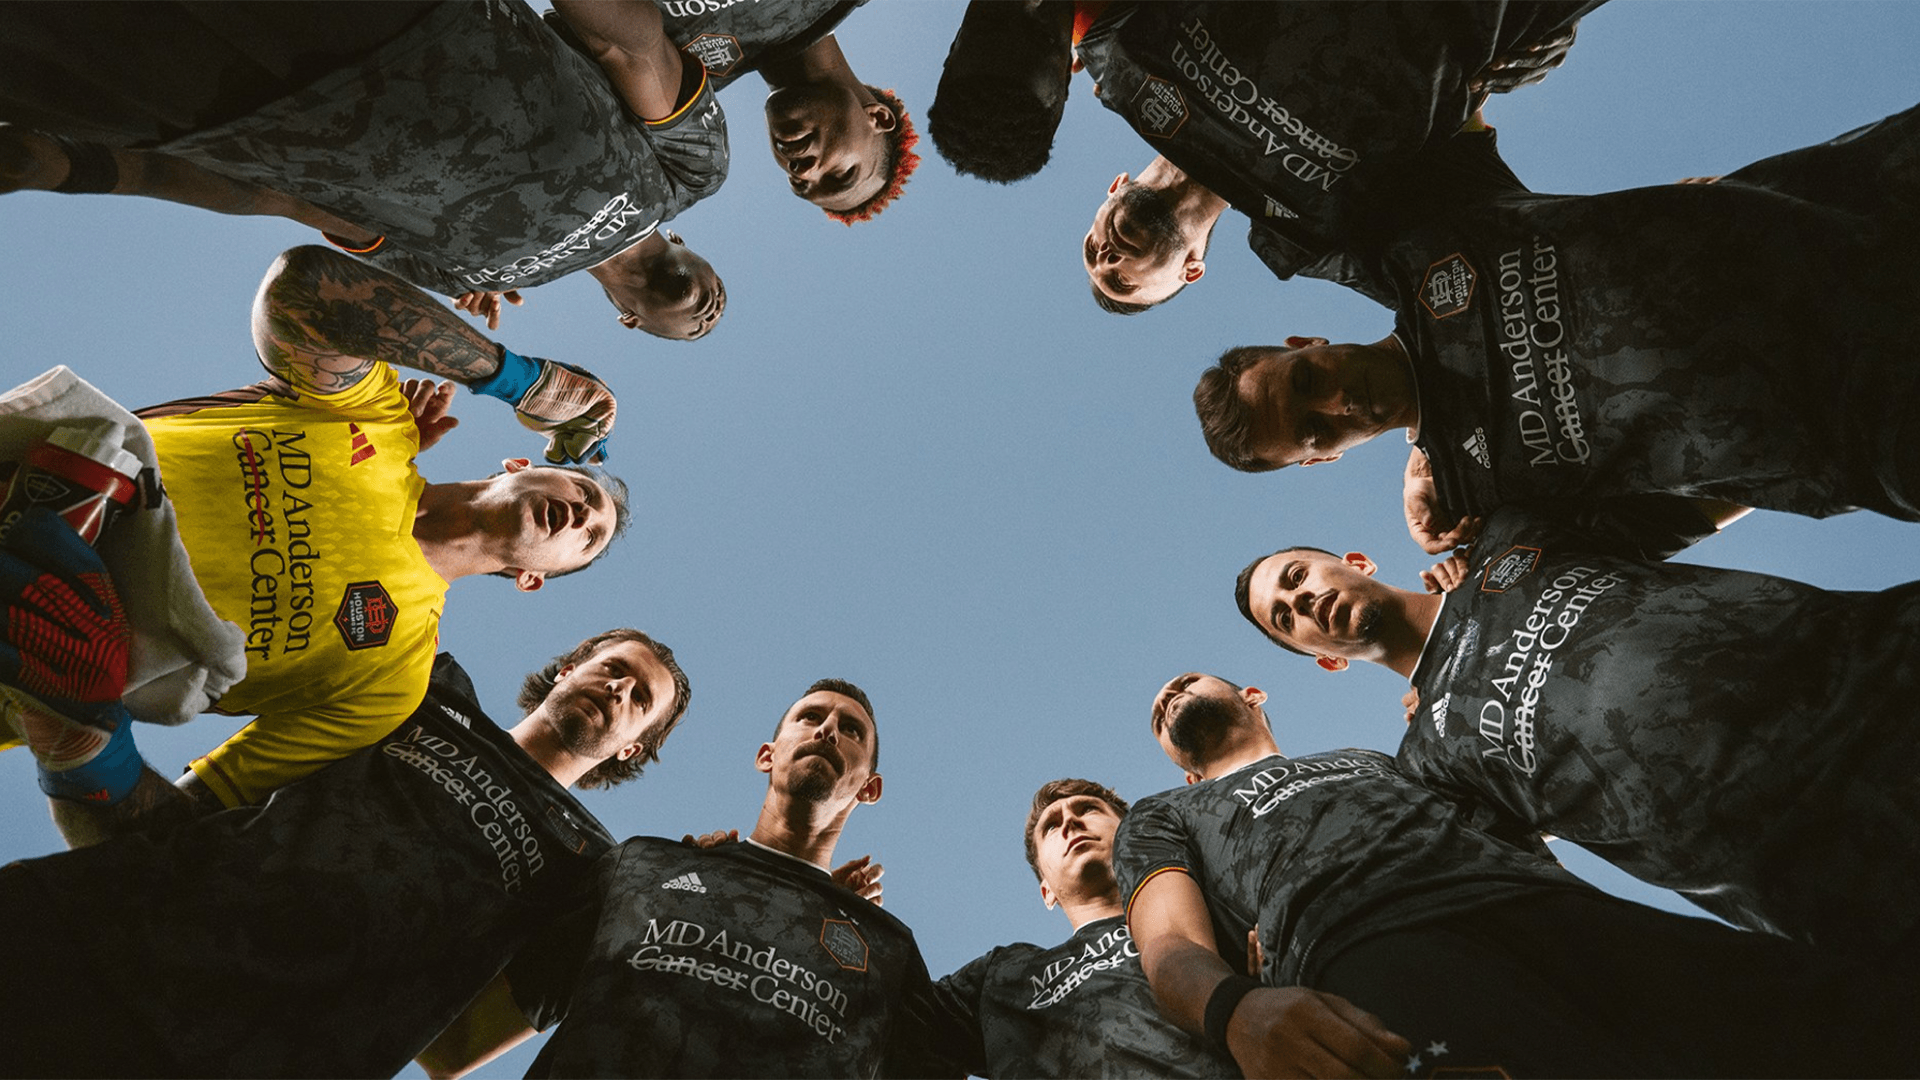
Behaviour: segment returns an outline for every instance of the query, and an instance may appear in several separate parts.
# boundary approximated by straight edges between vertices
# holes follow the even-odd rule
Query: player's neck
[[[506,732],[516,745],[537,765],[544,769],[563,787],[570,787],[598,762],[588,761],[568,750],[554,727],[543,720],[537,710]]]
[[[1061,898],[1059,906],[1076,932],[1087,923],[1124,914],[1124,908],[1117,893],[1084,898]]]
[[[1197,237],[1202,244],[1218,218],[1227,207],[1226,201],[1206,186],[1191,177],[1164,157],[1157,157],[1141,170],[1137,181],[1140,185],[1158,190],[1171,204],[1174,216],[1180,227],[1183,236]]]
[[[763,62],[759,70],[765,82],[772,89],[817,83],[837,83],[856,86],[859,81],[846,59],[834,35],[829,34],[802,52],[791,57]]]
[[[442,484],[426,483],[418,501],[412,534],[428,564],[443,579],[450,582],[464,576],[492,573],[504,568],[504,563],[490,548],[497,546],[477,525],[477,519],[472,513],[472,489],[480,482],[459,482]]]
[[[1384,654],[1377,662],[1403,676],[1411,678],[1431,634],[1444,600],[1441,594],[1416,593],[1409,591],[1396,591],[1396,616],[1390,620],[1382,639]]]
[[[1189,772],[1190,782],[1213,779],[1233,772],[1245,766],[1280,752],[1270,730],[1263,727],[1257,731],[1247,728],[1239,728],[1224,738],[1209,759]]]
[[[770,791],[750,836],[753,842],[827,870],[847,818],[855,804],[851,801],[837,811],[819,803],[795,799],[776,791]]]

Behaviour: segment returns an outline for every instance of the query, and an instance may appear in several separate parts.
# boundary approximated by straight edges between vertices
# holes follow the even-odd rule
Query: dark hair
[[[1238,346],[1224,351],[1215,364],[1202,372],[1193,393],[1193,402],[1208,449],[1216,459],[1239,471],[1254,473],[1272,471],[1279,467],[1254,457],[1247,444],[1252,436],[1253,410],[1239,392],[1240,377],[1250,367],[1272,351],[1268,346]]]
[[[857,702],[866,712],[870,721],[874,721],[870,734],[870,743],[872,750],[871,770],[878,771],[878,740],[877,723],[872,705],[866,693],[858,686],[849,681],[836,678],[822,678],[810,685],[797,701],[817,692],[830,692],[844,696]],[[776,739],[785,721],[784,712],[773,731]]]
[[[971,2],[952,46],[927,115],[928,133],[941,156],[961,174],[1007,185],[1037,173],[1049,161],[1054,137],[1063,116],[1071,74],[1071,45],[1016,4]],[[1059,93],[1051,99],[1036,84],[1046,75],[1057,75]]]
[[[866,89],[894,115],[895,127],[886,134],[886,151],[881,170],[888,178],[874,195],[848,210],[825,209],[827,216],[848,226],[869,220],[879,214],[901,194],[906,183],[920,163],[920,156],[912,150],[919,138],[900,98],[892,91],[866,84]]]
[[[1083,795],[1093,796],[1108,804],[1119,818],[1124,818],[1128,811],[1128,803],[1109,788],[1091,780],[1064,778],[1045,783],[1035,792],[1025,824],[1025,851],[1027,860],[1037,879],[1041,876],[1037,864],[1037,846],[1033,837],[1034,828],[1039,818],[1049,806],[1062,799]]]
[[[584,640],[567,653],[557,657],[525,678],[516,701],[523,712],[530,713],[544,702],[555,686],[562,668],[581,663],[597,655],[602,648],[622,642],[638,642],[649,650],[668,672],[673,682],[674,703],[665,723],[643,734],[639,752],[625,760],[612,756],[587,771],[576,783],[578,788],[589,789],[610,786],[638,777],[646,763],[659,760],[659,748],[685,714],[690,698],[690,681],[676,661],[670,648],[637,629],[615,628]]]
[[[1303,545],[1296,545],[1256,558],[1240,571],[1236,579],[1234,597],[1240,613],[1273,643],[1295,654],[1307,656],[1311,654],[1280,639],[1257,619],[1251,608],[1250,593],[1251,577],[1257,567],[1267,560],[1279,555],[1302,551],[1324,554],[1337,559],[1337,555],[1324,549]]]
[[[631,523],[629,488],[624,481],[596,465],[558,465],[541,463],[530,468],[548,468],[581,474],[595,481],[607,494],[615,512],[615,522],[607,542],[593,558],[577,567],[545,574],[544,579],[550,581],[582,571],[595,564],[611,550],[615,541],[626,533]],[[512,579],[518,576],[504,568],[489,575]],[[483,479],[489,480],[504,474],[505,470],[499,470]]]

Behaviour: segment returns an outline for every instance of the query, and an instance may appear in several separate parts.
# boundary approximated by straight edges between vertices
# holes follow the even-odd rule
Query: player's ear
[[[1203,259],[1188,259],[1185,264],[1182,273],[1183,280],[1189,284],[1196,282],[1205,275],[1205,264]]]
[[[1130,179],[1129,173],[1123,172],[1116,177],[1109,187],[1109,194],[1117,193],[1118,188]]]
[[[881,774],[874,773],[862,786],[856,796],[856,801],[862,803],[873,803],[879,801],[882,795],[883,781]]]
[[[770,774],[773,766],[773,753],[774,749],[772,743],[762,743],[756,753],[755,766],[758,772]]]
[[[544,583],[544,572],[519,569],[509,567],[505,568],[514,574],[515,587],[518,591],[531,593],[539,591]]]
[[[614,754],[615,759],[623,762],[628,760],[640,751],[641,748],[638,743],[633,743],[622,748]]]
[[[1350,664],[1346,658],[1322,655],[1316,658],[1316,664],[1324,670],[1337,673],[1346,670]]]
[[[1284,340],[1286,345],[1289,349],[1298,349],[1315,346],[1324,346],[1328,344],[1328,340],[1320,337],[1290,336]]]
[[[1365,554],[1358,552],[1348,552],[1343,557],[1343,562],[1369,576],[1374,576],[1377,571],[1377,565]]]
[[[864,109],[868,122],[873,131],[882,133],[894,131],[898,122],[892,110],[886,105],[876,101],[866,105]]]
[[[1199,781],[1200,778],[1191,772],[1186,772],[1184,775],[1184,781],[1187,785],[1191,785]]]
[[[1045,882],[1041,882],[1039,886],[1040,895],[1044,905],[1049,910],[1053,910],[1057,905],[1058,901],[1050,888]]]
[[[1257,707],[1263,704],[1268,699],[1264,691],[1257,687],[1249,686],[1244,688],[1242,692],[1243,698],[1248,704]]]
[[[519,472],[532,466],[528,458],[507,458],[502,461],[502,469],[509,474]]]
[[[1304,460],[1299,463],[1303,466],[1307,466],[1338,461],[1341,457],[1343,453],[1335,453],[1335,454],[1310,458]]]

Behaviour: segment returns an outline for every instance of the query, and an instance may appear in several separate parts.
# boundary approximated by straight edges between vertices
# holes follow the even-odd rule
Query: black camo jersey
[[[387,238],[367,259],[421,286],[447,294],[534,286],[598,264],[645,238],[661,223],[719,188],[729,165],[724,117],[708,86],[669,123],[647,125],[628,111],[598,66],[569,47],[523,4],[509,0],[463,0],[445,5],[358,63],[344,65],[301,90],[241,118],[155,147],[221,173],[295,195]]]
[[[1418,444],[1431,460],[1443,515],[1484,514],[1509,501],[1661,492],[1817,516],[1866,507],[1906,520],[1920,520],[1920,405],[1920,274],[1911,258],[1920,188],[1920,111],[1909,111],[1825,144],[1758,162],[1712,185],[1667,185],[1592,196],[1534,195],[1500,181],[1501,170],[1466,171],[1373,258],[1373,270],[1397,292],[1397,333],[1412,355],[1421,417]],[[1477,144],[1492,159],[1491,137]]]
[[[1240,1071],[1231,1060],[1216,1055],[1160,1014],[1123,917],[1118,915],[1085,923],[1066,942],[1048,949],[1022,942],[996,948],[938,981],[938,988],[973,1036],[964,1063],[969,1074],[999,1080],[1014,1078],[1168,1077],[1173,1078],[1240,1077]]]
[[[824,870],[740,840],[705,850],[662,838],[637,836],[618,845],[598,865],[598,909],[555,929],[522,951],[507,972],[516,1003],[539,1029],[561,1021],[536,1058],[528,1076],[741,1077],[745,1076],[846,1077],[956,1075],[954,1025],[943,1017],[912,933],[896,917],[833,883]]]
[[[849,14],[868,0],[656,0],[669,38],[702,61],[716,87],[724,87],[747,72],[758,70],[765,61],[797,55],[827,35]]]
[[[1115,872],[1130,908],[1137,889],[1157,872],[1188,872],[1205,896],[1222,955],[1236,971],[1244,965],[1246,933],[1257,925],[1266,960],[1262,978],[1267,985],[1311,985],[1318,962],[1370,934],[1402,929],[1539,888],[1584,887],[1538,849],[1507,842],[1471,824],[1468,809],[1404,778],[1390,758],[1374,750],[1349,749],[1290,758],[1276,753],[1225,775],[1142,799],[1123,819],[1116,840]]]
[[[1472,552],[1473,577],[1448,597],[1412,679],[1422,703],[1397,756],[1406,774],[1444,790],[1469,792],[1554,835],[1580,843],[1639,878],[1671,888],[1734,923],[1842,950],[1902,939],[1920,917],[1912,892],[1920,873],[1920,779],[1912,767],[1920,742],[1913,720],[1920,693],[1920,581],[1879,593],[1831,592],[1769,575],[1614,557],[1579,534],[1516,507],[1495,513]]]
[[[549,918],[579,903],[595,861],[612,843],[596,820],[481,712],[465,673],[443,653],[422,706],[380,742],[275,792],[264,805],[226,810],[156,835],[141,834],[17,864],[6,873],[47,895],[46,912],[91,945],[98,978],[121,998],[116,1009],[146,1026],[173,1051],[184,1076],[391,1076],[431,1041],[501,969],[514,949]]]
[[[1473,109],[1467,84],[1493,57],[1568,27],[1599,0],[1533,3],[1475,0],[1471,2],[1244,3],[1220,2],[1113,4],[1091,26],[1076,50],[1099,87],[1101,104],[1121,115],[1154,149],[1257,223],[1256,252],[1280,276],[1329,274],[1317,261],[1341,245],[1423,148],[1457,133]]]

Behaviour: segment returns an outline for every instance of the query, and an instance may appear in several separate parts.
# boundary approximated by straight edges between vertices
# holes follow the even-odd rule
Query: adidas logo
[[[1450,693],[1444,695],[1432,705],[1431,713],[1436,733],[1440,738],[1446,735],[1445,723],[1450,711]]]
[[[373,457],[376,453],[375,447],[371,445],[369,438],[359,427],[356,423],[349,423],[349,432],[352,437],[349,467],[357,465]]]
[[[662,889],[675,889],[704,894],[709,890],[702,884],[696,873],[688,873],[679,876],[663,884]]]
[[[1266,199],[1265,216],[1271,218],[1297,219],[1299,214],[1268,196]]]
[[[1462,447],[1468,451],[1483,468],[1492,469],[1491,460],[1484,427],[1477,427],[1472,435],[1462,443]]]

